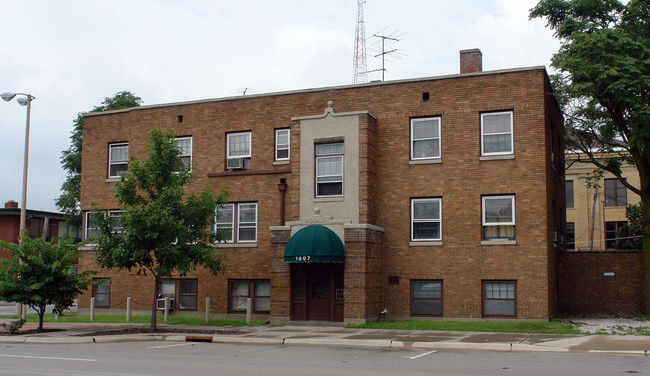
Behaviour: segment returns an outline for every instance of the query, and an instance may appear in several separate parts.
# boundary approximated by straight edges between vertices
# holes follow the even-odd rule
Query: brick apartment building
[[[84,118],[81,193],[82,210],[89,211],[92,202],[119,218],[119,208],[113,198],[113,187],[130,156],[142,158],[151,127],[175,131],[184,163],[191,163],[196,180],[186,189],[199,192],[207,183],[217,190],[228,187],[231,203],[223,209],[216,227],[231,229],[231,241],[214,246],[227,257],[225,273],[215,276],[201,270],[187,276],[163,281],[160,294],[174,298],[174,309],[201,314],[209,297],[214,316],[241,315],[248,297],[252,298],[254,313],[277,322],[311,320],[362,322],[376,319],[385,308],[389,319],[445,317],[450,318],[508,317],[523,319],[548,319],[556,313],[556,268],[558,251],[564,246],[564,162],[562,133],[563,121],[544,66],[483,72],[480,50],[461,50],[461,73],[453,75],[168,104],[86,114]],[[78,300],[81,311],[88,308],[92,294],[98,308],[122,310],[129,295],[136,310],[149,310],[152,281],[134,273],[101,270],[97,277],[110,279],[112,283],[97,286]],[[80,269],[96,269],[91,245],[83,253]],[[97,231],[85,216],[84,225],[86,237]]]

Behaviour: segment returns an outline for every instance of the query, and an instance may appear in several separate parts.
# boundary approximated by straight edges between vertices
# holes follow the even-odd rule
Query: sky
[[[0,0],[2,27],[0,38],[0,92],[23,92],[37,97],[32,101],[27,202],[28,209],[57,211],[54,201],[66,176],[60,164],[61,152],[69,147],[73,123],[78,113],[90,110],[118,92],[128,90],[141,97],[145,105],[226,97],[255,94],[352,84],[355,31],[357,23],[357,0],[308,1],[288,0],[129,0],[38,0],[24,1]],[[459,74],[459,50],[477,48],[483,52],[483,71],[544,65],[551,73],[550,60],[560,46],[542,19],[528,20],[528,13],[537,0],[366,0],[364,14],[368,70],[381,69],[381,60],[374,56],[381,45],[373,34],[400,36],[386,47],[400,53],[386,60],[385,81],[389,80]],[[0,101],[1,166],[0,203],[21,199],[26,108],[14,101]],[[368,74],[368,80],[381,80],[381,71]]]

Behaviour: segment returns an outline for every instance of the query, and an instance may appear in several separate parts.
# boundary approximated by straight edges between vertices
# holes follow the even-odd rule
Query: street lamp
[[[11,101],[14,97],[19,96],[16,100],[22,106],[27,106],[26,117],[26,128],[25,137],[24,158],[22,191],[20,218],[20,227],[19,242],[21,241],[21,237],[26,227],[26,198],[27,190],[28,162],[29,140],[30,119],[31,103],[35,98],[34,96],[24,93],[12,93],[7,92],[0,94],[0,97],[5,101]],[[24,306],[22,308],[22,318],[26,320],[26,310]]]
[[[23,176],[22,191],[20,221],[20,236],[26,228],[26,201],[27,187],[28,165],[29,138],[30,120],[31,102],[36,98],[30,94],[20,93],[14,93],[7,92],[0,94],[0,97],[5,101],[11,101],[14,97],[19,96],[16,100],[22,106],[27,106],[26,119],[26,129],[25,138],[24,157]]]

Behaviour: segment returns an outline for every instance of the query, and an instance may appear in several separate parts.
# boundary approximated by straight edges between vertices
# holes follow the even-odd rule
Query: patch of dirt
[[[15,333],[11,333],[8,331],[0,328],[0,336],[14,336],[21,335],[38,334],[45,333],[63,331],[60,329],[46,329],[40,330],[36,329],[20,330],[19,332]]]
[[[87,333],[78,334],[75,336],[94,336],[117,335],[140,334],[149,334],[172,333],[195,334],[220,335],[237,335],[246,334],[249,332],[238,330],[227,330],[193,329],[167,328],[158,328],[153,331],[149,328],[141,327],[133,327],[131,328],[123,328]]]

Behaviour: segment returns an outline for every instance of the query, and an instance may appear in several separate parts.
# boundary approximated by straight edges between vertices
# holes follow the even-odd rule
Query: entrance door
[[[330,314],[332,303],[332,284],[331,277],[332,271],[328,264],[314,264],[309,268],[308,281],[308,295],[307,320],[331,320]]]
[[[328,263],[312,263],[310,264],[292,264],[291,270],[292,290],[291,311],[292,320],[343,321],[343,265]]]

